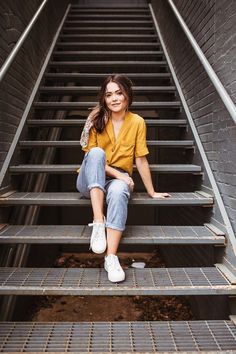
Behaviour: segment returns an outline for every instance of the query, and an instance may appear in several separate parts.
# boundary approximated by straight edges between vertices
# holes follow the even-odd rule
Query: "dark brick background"
[[[44,60],[54,35],[65,12],[69,0],[49,0],[47,3],[20,51],[15,61],[10,68],[0,85],[0,169],[6,156],[27,102]],[[0,1],[0,11],[1,15],[0,28],[0,65],[2,65],[25,29],[42,2],[42,0],[19,1],[11,0],[6,1]]]
[[[153,0],[152,4],[173,65],[180,83],[187,102],[216,180],[234,230],[236,232],[236,127],[214,88],[176,19],[166,0]],[[232,0],[204,0],[200,1],[176,0],[174,2],[190,30],[234,102],[236,102],[236,2]]]

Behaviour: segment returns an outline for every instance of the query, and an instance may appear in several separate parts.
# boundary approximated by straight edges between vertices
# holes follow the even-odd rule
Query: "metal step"
[[[29,164],[25,165],[21,164],[22,165],[10,166],[9,170],[11,174],[28,173],[35,173],[66,174],[75,174],[80,165],[55,164],[49,165],[43,165]],[[188,164],[150,164],[150,171],[157,173],[173,173],[175,174],[180,173],[184,173],[201,174],[202,172],[201,166]],[[134,166],[134,171],[137,171],[136,166]]]
[[[33,127],[45,126],[52,127],[58,127],[63,126],[76,127],[83,126],[85,123],[86,119],[65,119],[61,120],[53,119],[28,119],[27,122],[28,126]],[[186,127],[187,123],[187,120],[181,119],[145,119],[146,125],[149,126],[157,126],[176,127]]]
[[[57,84],[60,82],[70,82],[72,81],[82,85],[82,84],[86,83],[91,85],[95,84],[100,85],[105,78],[112,73],[74,73],[62,72],[60,73],[45,73],[44,78],[50,80],[50,82],[56,80]],[[147,88],[149,84],[150,85],[156,84],[156,82],[163,81],[168,83],[170,81],[171,77],[170,73],[129,73],[129,77],[135,85],[140,85],[146,82]]]
[[[107,21],[118,21],[116,20],[123,21],[134,21],[151,21],[151,17],[150,13],[148,14],[119,14],[115,13],[111,14],[103,13],[102,16],[102,20]],[[66,19],[66,22],[71,21],[78,21],[78,23],[86,21],[91,22],[93,21],[97,21],[101,22],[101,14],[71,14],[69,13]]]
[[[92,66],[96,67],[96,68],[100,66],[104,67],[105,66],[109,67],[110,66],[114,67],[125,66],[147,66],[145,65],[151,66],[153,70],[157,67],[166,67],[168,63],[164,60],[149,60],[145,61],[133,60],[122,61],[124,60],[114,61],[110,60],[96,61],[92,60],[88,61],[77,60],[79,61],[53,61],[49,62],[50,66],[70,66],[74,67],[74,66],[78,67],[85,66],[91,67]]]
[[[80,142],[80,141],[67,140],[53,141],[45,141],[41,140],[35,141],[20,141],[18,145],[22,148],[30,148],[35,147],[39,148],[48,147],[53,147],[62,148],[81,147]],[[171,148],[183,148],[187,149],[195,147],[194,146],[194,141],[182,140],[178,141],[174,140],[164,141],[166,140],[147,140],[147,145],[149,146],[153,146]]]
[[[102,268],[12,268],[0,268],[0,295],[91,295],[103,295],[110,296],[117,295],[154,295],[158,296],[171,295],[236,295],[236,285],[231,285],[218,269],[214,267],[190,268],[152,268],[136,269],[132,268],[125,270],[126,278],[124,282],[118,284],[111,283],[108,279],[107,272]]]
[[[130,9],[126,8],[118,8],[120,9],[115,8],[111,9],[106,8],[100,9],[102,8],[92,9],[85,9],[79,8],[81,9],[75,9],[71,8],[69,12],[69,14],[96,14],[100,13],[100,16],[104,14],[117,14],[115,13],[122,14],[150,14],[150,12],[148,8],[141,9],[133,8]]]
[[[89,1],[85,0],[81,0],[79,5],[74,5],[70,8],[70,12],[72,10],[76,10],[81,11],[79,10],[103,11],[104,9],[112,11],[113,9],[119,11],[119,10],[123,10],[125,9],[130,11],[135,10],[137,9],[146,11],[148,9],[146,1],[142,1],[128,2],[124,0],[118,3],[114,3],[110,1],[104,1],[94,3],[94,1],[92,0]]]
[[[71,34],[82,33],[86,34],[92,33],[96,34],[101,33],[106,34],[104,33],[108,33],[119,34],[117,33],[126,34],[152,34],[156,33],[154,27],[136,27],[132,28],[128,27],[110,27],[96,26],[93,26],[89,27],[63,27],[63,34]]]
[[[128,26],[137,27],[143,26],[141,27],[153,27],[153,22],[149,20],[99,20],[92,20],[94,21],[83,20],[75,21],[77,20],[72,21],[66,20],[64,24],[65,26],[69,27],[69,26],[73,27],[84,26],[89,26],[89,27],[93,26],[97,26],[101,25],[105,27],[107,26],[109,27],[113,26],[118,27],[124,27]]]
[[[50,352],[57,353],[119,353],[123,352],[128,353],[174,353],[178,352],[185,353],[233,353],[236,349],[236,327],[234,322],[229,320],[201,320],[197,321],[157,321],[149,322],[145,321],[113,322],[24,322],[0,322],[0,329],[1,334],[0,341],[0,352],[8,353],[12,352],[19,353],[25,352],[34,353],[46,353]]]
[[[56,45],[56,48],[60,48],[68,50],[68,49],[75,50],[98,50],[109,51],[114,49],[114,48],[122,50],[133,50],[131,49],[138,50],[154,50],[154,49],[158,50],[160,47],[160,43],[158,42],[128,42],[130,41],[124,42],[104,42],[100,41],[92,42],[81,41],[79,40],[79,36],[80,35],[77,34],[70,36],[72,38],[66,38],[67,42],[66,41],[62,42],[58,42]],[[78,41],[74,42],[74,41],[78,36]]]
[[[156,226],[128,225],[122,236],[121,243],[124,244],[149,244],[153,245],[166,244],[171,244],[175,245],[180,244],[197,245],[201,244],[212,245],[225,245],[225,240],[224,233],[218,230],[217,234],[211,230],[211,225],[206,226]],[[2,229],[0,229],[0,244],[22,243],[33,244],[90,244],[91,228],[84,225],[35,225],[31,226],[23,225],[2,225]]]
[[[62,86],[41,86],[39,90],[40,90],[41,93],[46,94],[53,94],[57,95],[72,94],[72,95],[79,94],[85,94],[89,93],[92,94],[96,94],[99,92],[100,88],[99,86],[66,86],[68,87]],[[176,90],[175,86],[134,86],[133,89],[134,94],[143,94],[143,95],[147,93],[172,93],[176,91]]]
[[[9,192],[0,196],[0,205],[31,205],[54,206],[91,206],[91,200],[83,197],[80,193],[76,192],[44,192],[40,193],[28,192],[17,192],[13,191],[11,195]],[[133,193],[131,198],[129,202],[130,205],[147,206],[204,206],[213,207],[213,198],[209,195],[204,194],[204,195],[199,192],[181,193],[171,192],[171,197],[160,199],[154,199],[148,196],[147,193]]]
[[[94,60],[99,60],[103,59],[108,60],[115,60],[119,57],[119,60],[146,60],[144,61],[153,60],[162,60],[163,55],[163,51],[144,51],[146,50],[140,51],[111,51],[107,52],[101,51],[64,51],[53,51],[53,60],[91,60],[91,58]]]
[[[114,70],[114,72],[119,73],[127,73],[127,74],[135,69],[136,72],[162,72],[168,70],[166,61],[107,61],[79,61],[76,60],[72,61],[51,61],[49,64],[50,67],[55,68],[64,68],[74,70],[78,70],[79,67],[80,72],[88,72],[88,71],[92,72],[95,70],[98,72],[110,71]]]
[[[79,42],[86,42],[91,40],[91,42],[97,44],[97,42],[110,42],[110,46],[111,44],[115,49],[116,47],[114,43],[115,42],[122,42],[122,46],[124,41],[125,42],[130,42],[128,43],[137,42],[153,42],[153,46],[157,44],[157,37],[156,35],[144,34],[102,34],[104,35],[98,34],[61,34],[59,38],[59,40],[67,40],[71,41],[78,39]]]
[[[88,109],[96,106],[96,102],[81,102],[77,101],[79,102],[35,102],[33,106],[37,109],[56,110],[71,110]],[[172,109],[179,110],[182,104],[178,101],[172,101],[174,102],[167,101],[163,101],[165,102],[135,102],[132,104],[132,108],[136,110],[140,110],[146,109],[144,110],[155,109]]]

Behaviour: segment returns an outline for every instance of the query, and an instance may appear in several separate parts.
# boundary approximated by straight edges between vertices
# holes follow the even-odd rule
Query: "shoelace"
[[[112,270],[116,270],[119,271],[120,269],[120,265],[117,257],[115,256],[110,257],[108,259],[108,263],[109,267],[113,268],[112,269]]]
[[[92,244],[93,242],[99,239],[98,234],[99,236],[99,229],[105,226],[104,225],[103,223],[98,223],[94,222],[96,223],[92,222],[94,223],[89,223],[88,226],[90,227],[94,227],[95,225],[96,229],[95,227],[95,231],[92,235],[90,242],[90,250],[92,246]]]

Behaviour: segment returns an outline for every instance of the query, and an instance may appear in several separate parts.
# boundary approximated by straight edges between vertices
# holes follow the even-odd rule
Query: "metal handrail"
[[[158,24],[151,4],[149,4],[150,10],[157,34],[161,44],[164,53],[173,79],[185,112],[188,119],[189,124],[197,145],[200,154],[205,168],[217,203],[219,207],[225,226],[235,254],[236,254],[236,241],[233,228],[231,222],[229,218],[221,195],[216,181],[213,173],[211,169],[210,164],[201,141],[196,127],[189,109],[177,77],[166,47]]]
[[[25,40],[29,34],[34,24],[38,18],[41,12],[46,4],[48,0],[44,0],[41,5],[38,9],[31,21],[19,39],[11,52],[6,60],[2,66],[0,70],[0,82],[2,81],[10,66],[14,60],[18,52],[22,46]]]
[[[230,115],[235,123],[236,123],[236,107],[234,103],[216,74],[214,70],[207,59],[194,38],[179,12],[174,4],[172,0],[168,0],[169,3],[177,19],[185,33],[190,42],[191,45],[197,55],[208,75],[224,104]]]
[[[61,30],[69,11],[70,7],[70,5],[68,5],[67,9],[63,18],[53,39],[52,43],[42,67],[41,68],[39,75],[30,96],[21,119],[14,137],[4,162],[0,171],[0,189],[2,185],[10,164],[12,158],[17,144],[22,132],[27,118],[32,106],[34,100],[36,95],[45,71],[47,67],[54,48],[57,40],[59,36]]]

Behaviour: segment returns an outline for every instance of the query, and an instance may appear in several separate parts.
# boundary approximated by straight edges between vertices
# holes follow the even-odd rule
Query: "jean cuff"
[[[106,190],[104,189],[105,188],[100,185],[101,184],[96,183],[92,183],[94,184],[90,184],[88,187],[88,189],[90,192],[92,188],[97,188],[101,189],[105,194],[106,192]]]
[[[108,222],[106,222],[105,226],[112,229],[123,232],[125,229],[125,227],[121,228],[123,227],[118,226]]]

